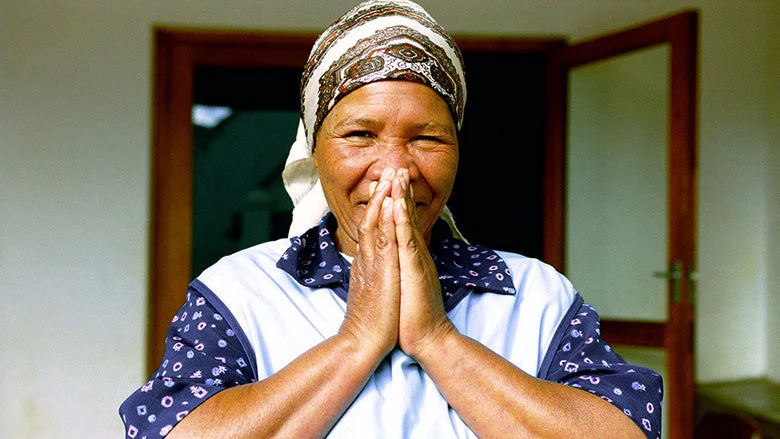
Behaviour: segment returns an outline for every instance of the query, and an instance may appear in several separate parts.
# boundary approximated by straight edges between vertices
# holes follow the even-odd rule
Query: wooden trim
[[[158,32],[155,36],[156,49],[155,59],[159,66],[155,71],[154,105],[152,183],[152,256],[149,341],[149,361],[146,367],[151,370],[159,363],[165,347],[163,341],[171,318],[182,303],[181,297],[189,281],[191,265],[192,204],[192,167],[190,113],[192,105],[191,91],[193,80],[191,65],[192,54],[188,47],[180,45],[168,34]],[[177,290],[176,294],[159,294],[164,291],[169,293]]]
[[[598,37],[578,42],[568,48],[576,46],[576,50],[560,50],[550,54],[555,63],[567,68],[583,65],[629,53],[635,51],[672,41],[674,33],[679,31],[681,24],[691,20],[695,20],[699,13],[694,10],[686,10],[680,12]]]
[[[565,46],[566,42],[565,38],[561,37],[540,38],[538,37],[509,37],[465,36],[454,36],[453,38],[462,52],[474,52],[487,53],[485,52],[520,53],[526,54],[533,53],[538,53],[545,54],[551,51]]]
[[[601,337],[610,344],[621,345],[626,345],[663,348],[665,345],[665,324],[660,322],[656,323],[652,322],[603,319],[601,321]]]
[[[691,13],[674,17],[669,20],[669,40],[671,47],[669,149],[670,170],[669,193],[670,213],[668,226],[670,235],[668,252],[671,261],[683,261],[684,279],[682,283],[682,299],[677,303],[670,301],[666,345],[671,359],[665,379],[669,393],[673,392],[680,401],[674,410],[669,411],[669,428],[674,437],[692,438],[694,434],[694,424],[689,421],[695,418],[694,329],[694,316],[693,301],[688,274],[695,265],[696,224],[697,140],[698,14]]]
[[[565,273],[565,229],[566,171],[566,150],[568,117],[567,113],[568,103],[568,69],[548,55],[546,62],[547,67],[546,80],[547,105],[545,111],[546,135],[544,157],[544,218],[542,259],[562,273]]]
[[[622,55],[631,52],[667,42],[667,29],[668,23],[664,21],[657,21],[646,25],[621,31],[590,40],[578,43],[576,51],[563,51],[553,54],[561,65],[568,67],[582,65],[597,61]]]

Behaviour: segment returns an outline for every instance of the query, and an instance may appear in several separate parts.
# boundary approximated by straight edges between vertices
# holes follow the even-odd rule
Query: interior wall
[[[715,381],[767,374],[768,344],[766,305],[769,299],[767,287],[768,263],[768,215],[767,154],[770,143],[767,121],[767,84],[763,78],[771,58],[767,50],[768,32],[777,14],[767,10],[742,10],[735,4],[733,10],[726,9],[703,22],[704,39],[711,44],[704,46],[701,60],[702,78],[699,173],[700,177],[699,232],[699,270],[701,278],[698,290],[697,319],[697,371],[701,379]],[[746,66],[717,74],[715,70],[726,68],[728,64]],[[749,71],[755,71],[755,77],[739,77]],[[734,27],[735,22],[745,23]]]
[[[767,197],[767,203],[770,209],[769,234],[768,238],[769,248],[768,262],[769,272],[769,279],[767,285],[767,311],[768,359],[767,372],[770,378],[776,381],[780,381],[780,337],[776,336],[780,333],[780,274],[780,195],[780,139],[780,92],[780,65],[780,26],[771,26],[767,40],[768,44],[767,51],[769,62],[767,73],[767,97],[768,110],[767,114],[768,138],[767,145],[769,156],[768,162],[769,178]],[[780,16],[777,12],[774,17]]]
[[[315,3],[303,0],[200,2],[139,0],[134,2],[5,0],[0,7],[0,325],[4,370],[0,377],[0,438],[119,437],[123,433],[116,406],[143,381],[148,263],[152,28],[156,24],[264,29],[319,30],[354,3],[343,0]],[[454,34],[570,35],[574,40],[666,14],[688,6],[699,6],[702,13],[699,245],[700,275],[697,329],[697,372],[700,380],[711,381],[778,373],[780,347],[767,335],[778,331],[778,307],[778,165],[777,51],[776,19],[780,6],[775,0],[736,2],[730,0],[664,1],[647,2],[640,0],[490,2],[462,0],[455,7],[447,0],[420,1]]]

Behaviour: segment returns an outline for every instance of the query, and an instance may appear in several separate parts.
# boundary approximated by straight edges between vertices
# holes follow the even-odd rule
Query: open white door
[[[646,364],[662,373],[665,382],[664,437],[692,439],[694,423],[693,320],[695,257],[696,181],[697,11],[687,11],[649,23],[598,37],[551,52],[548,61],[548,141],[545,176],[545,260],[564,272],[602,316],[602,336],[631,361]]]

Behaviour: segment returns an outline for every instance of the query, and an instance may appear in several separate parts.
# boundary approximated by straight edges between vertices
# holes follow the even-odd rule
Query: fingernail
[[[385,179],[391,179],[395,174],[396,169],[389,167],[384,169],[382,177]]]
[[[378,182],[376,181],[371,181],[369,185],[369,197],[371,197],[374,193],[376,189]]]

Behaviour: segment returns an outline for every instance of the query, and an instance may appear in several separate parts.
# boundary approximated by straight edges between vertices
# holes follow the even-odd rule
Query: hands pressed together
[[[538,379],[525,373],[480,343],[459,333],[445,312],[436,268],[423,234],[417,224],[408,169],[387,168],[375,185],[358,230],[359,245],[352,265],[346,315],[337,336],[326,339],[268,378],[251,384],[229,388],[206,401],[176,426],[169,437],[321,437],[326,435],[355,399],[381,360],[395,347],[417,360],[449,404],[478,437],[566,437],[576,430],[583,437],[644,437],[638,427],[618,409],[595,395],[567,386]],[[342,368],[346,358],[352,367]]]
[[[408,355],[418,359],[431,349],[437,340],[455,330],[444,309],[436,268],[423,235],[417,226],[414,211],[415,207],[408,169],[386,168],[376,184],[359,227],[359,247],[352,266],[346,316],[340,332],[354,337],[357,343],[376,350],[376,354],[383,356],[397,346]]]

